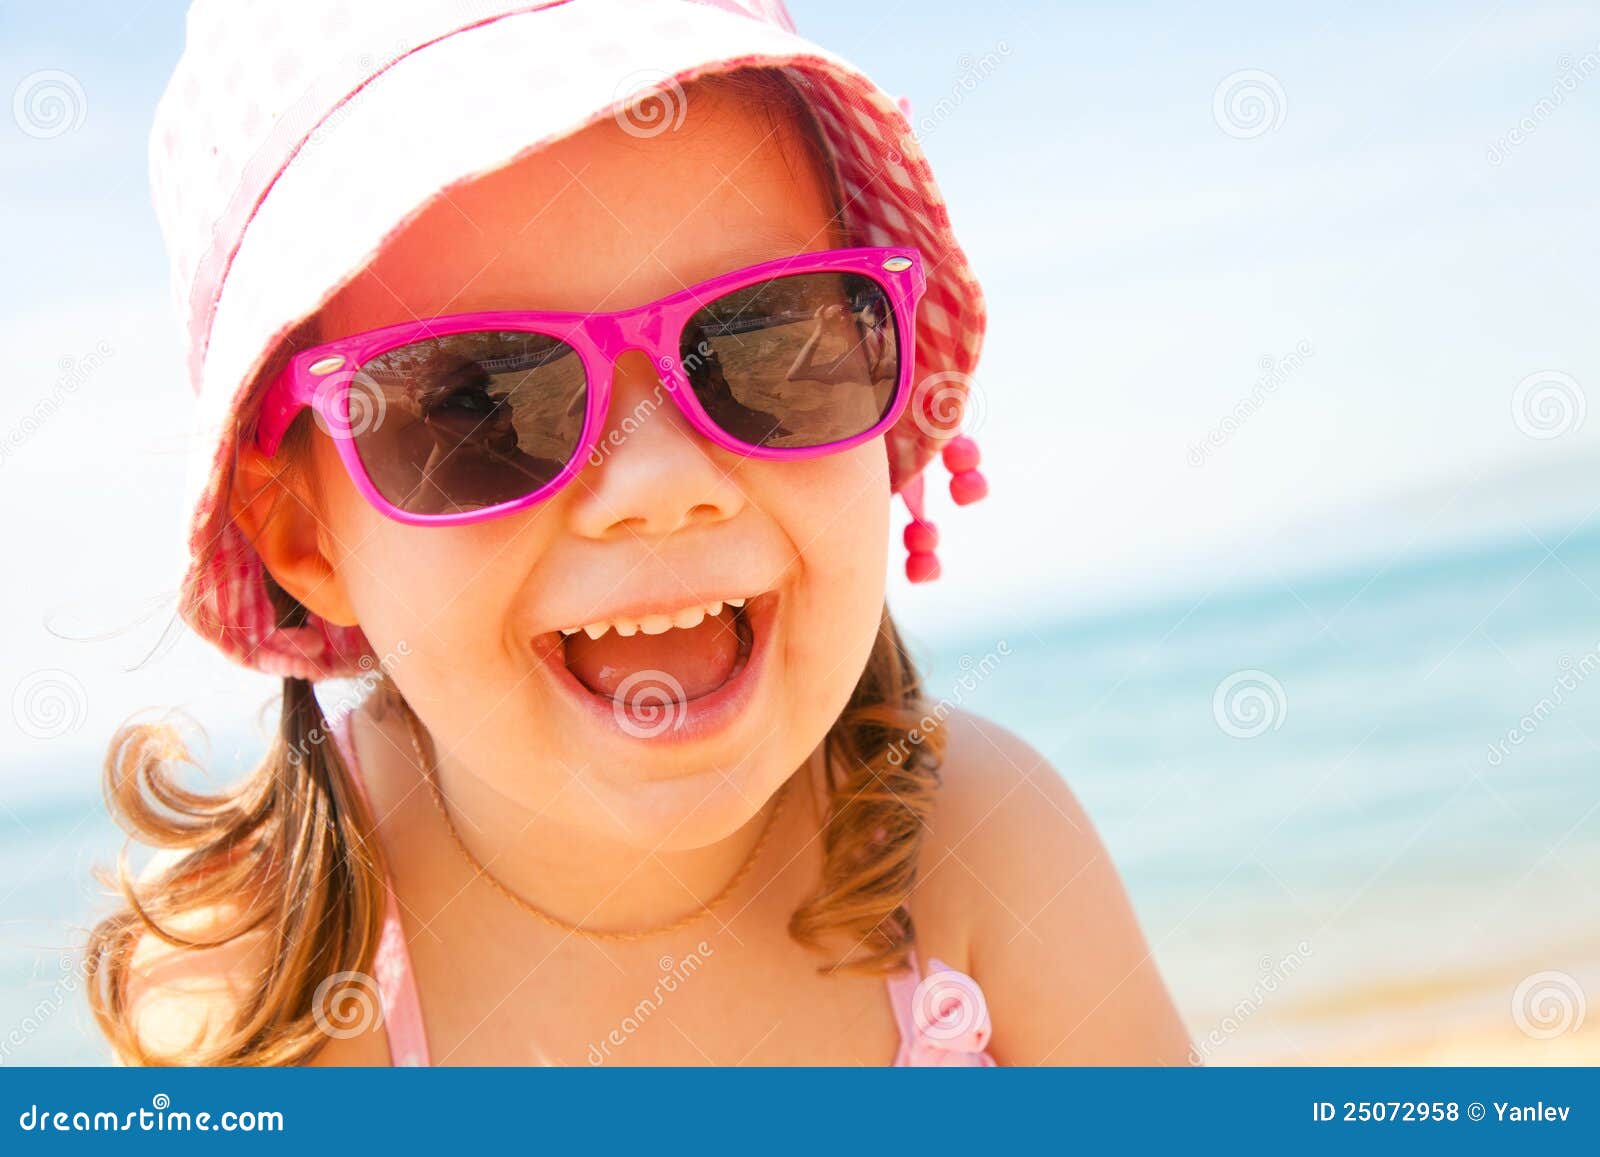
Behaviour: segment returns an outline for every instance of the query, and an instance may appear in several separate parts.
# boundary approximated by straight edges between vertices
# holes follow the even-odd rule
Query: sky
[[[1133,602],[1281,582],[1329,569],[1384,566],[1454,542],[1579,532],[1599,502],[1600,417],[1586,412],[1600,379],[1595,188],[1600,186],[1600,12],[1586,4],[1213,5],[792,1],[800,29],[909,99],[960,239],[985,287],[991,321],[969,426],[982,446],[992,497],[962,510],[934,490],[945,577],[928,587],[890,586],[894,612],[915,639],[1007,630],[1009,621],[1091,616]],[[0,778],[16,786],[37,763],[80,749],[93,759],[116,724],[136,708],[181,705],[204,720],[253,718],[274,682],[233,668],[186,632],[169,630],[181,561],[187,392],[165,258],[148,195],[145,148],[153,108],[182,47],[182,3],[62,2],[0,5],[0,86],[12,99],[0,129],[0,323],[10,381],[0,395],[0,517],[8,564],[0,570],[0,690],[13,700],[45,672],[66,672],[71,727],[43,741],[0,712]],[[43,82],[69,94],[67,121],[46,123],[23,97]]]

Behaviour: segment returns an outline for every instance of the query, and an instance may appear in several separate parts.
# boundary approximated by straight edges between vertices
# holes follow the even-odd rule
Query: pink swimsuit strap
[[[984,996],[976,980],[930,956],[930,973],[922,976],[914,950],[905,969],[887,978],[887,990],[901,1039],[893,1065],[903,1067],[993,1067],[996,1063],[987,1051],[991,1025]],[[392,880],[386,880],[386,913],[372,968],[380,997],[392,1066],[426,1067],[431,1063],[418,989]],[[359,793],[371,804],[355,756],[348,713],[330,725],[333,736]]]

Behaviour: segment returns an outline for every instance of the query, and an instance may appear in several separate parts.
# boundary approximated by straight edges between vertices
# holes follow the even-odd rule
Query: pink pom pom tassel
[[[922,519],[915,519],[905,527],[904,543],[909,553],[931,553],[936,550],[938,543],[938,533],[934,524]]]
[[[976,442],[969,436],[956,436],[943,447],[942,456],[946,468],[953,474],[958,474],[976,469],[980,463],[981,455]]]
[[[983,475],[974,469],[954,475],[950,481],[950,491],[953,501],[958,505],[964,506],[978,501],[988,494],[988,484]]]
[[[908,580],[914,583],[928,582],[940,576],[940,565],[934,551],[938,541],[937,528],[923,516],[924,481],[920,474],[908,482],[901,490],[901,496],[912,518],[904,530],[904,542],[908,552],[905,569]]]
[[[968,505],[985,497],[989,491],[987,481],[977,469],[982,457],[975,440],[967,436],[957,436],[944,446],[942,456],[945,465],[952,475],[949,486],[953,501],[958,505]]]

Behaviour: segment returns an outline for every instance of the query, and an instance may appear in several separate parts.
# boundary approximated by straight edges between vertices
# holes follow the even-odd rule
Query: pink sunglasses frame
[[[263,454],[274,455],[293,419],[308,406],[318,414],[355,486],[375,509],[400,523],[434,526],[466,525],[500,517],[537,505],[565,487],[577,476],[601,442],[610,405],[615,361],[625,351],[638,348],[651,358],[669,395],[693,428],[713,444],[740,456],[774,460],[799,460],[842,451],[884,434],[901,417],[909,401],[915,362],[915,312],[927,284],[919,250],[900,247],[863,247],[802,253],[732,271],[631,309],[609,312],[498,311],[462,313],[384,327],[327,342],[294,355],[266,393],[257,419],[256,444]],[[526,496],[479,509],[443,514],[416,514],[393,505],[374,486],[358,453],[348,405],[350,382],[370,359],[413,342],[475,330],[529,332],[557,338],[572,347],[580,357],[586,376],[586,409],[583,428],[570,459],[552,480]],[[885,289],[895,320],[900,364],[894,397],[885,415],[867,431],[840,441],[808,447],[761,447],[737,440],[714,424],[701,406],[679,361],[681,333],[691,316],[711,299],[779,276],[818,272],[857,273],[871,278]]]

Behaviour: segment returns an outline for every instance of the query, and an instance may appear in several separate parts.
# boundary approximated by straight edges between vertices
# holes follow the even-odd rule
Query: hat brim
[[[937,379],[938,389],[921,392],[887,439],[892,483],[901,487],[953,436],[985,326],[982,293],[951,231],[948,214],[910,125],[891,97],[843,59],[778,26],[698,3],[663,6],[659,27],[616,35],[617,5],[587,0],[510,15],[453,33],[397,60],[332,109],[292,154],[255,206],[212,302],[198,372],[196,451],[188,485],[194,511],[179,611],[194,629],[240,663],[269,673],[314,679],[353,675],[372,660],[362,633],[315,618],[298,628],[278,628],[260,559],[223,507],[239,430],[248,429],[263,364],[289,334],[360,272],[391,238],[438,197],[607,117],[672,115],[680,86],[702,75],[746,67],[781,68],[808,99],[837,172],[846,231],[857,245],[912,245],[923,251],[929,287],[919,310],[915,382]]]

